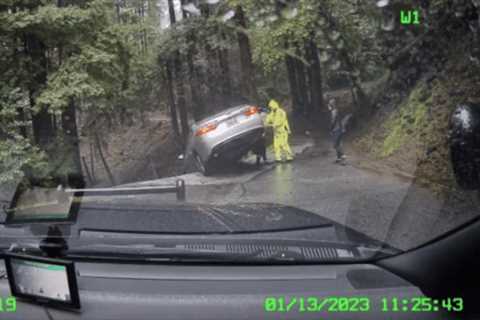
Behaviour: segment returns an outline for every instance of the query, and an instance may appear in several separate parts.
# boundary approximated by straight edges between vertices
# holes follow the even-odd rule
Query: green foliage
[[[270,7],[269,9],[263,11],[256,8],[251,4],[247,6],[249,14],[255,16],[255,12],[260,12],[257,21],[253,21],[254,27],[252,27],[250,33],[254,47],[254,58],[255,62],[263,67],[267,73],[274,71],[284,60],[287,55],[302,59],[304,42],[309,39],[316,30],[316,19],[318,19],[317,6],[314,1],[306,0],[299,1],[298,7],[283,10],[295,10],[296,15],[277,14],[274,8]]]
[[[305,0],[291,1],[288,5],[278,6],[275,1],[239,1],[231,0],[231,5],[241,4],[250,19],[250,26],[248,33],[252,40],[254,59],[257,64],[268,73],[276,71],[283,62],[286,56],[290,55],[308,65],[304,58],[304,43],[312,38],[316,43],[318,47],[329,59],[323,62],[328,66],[337,64],[337,60],[343,60],[338,56],[339,51],[347,52],[352,63],[359,68],[362,73],[373,74],[378,72],[379,63],[377,54],[379,49],[378,41],[376,41],[377,26],[373,4],[352,3],[345,1],[325,1]],[[331,71],[334,75],[346,67]],[[327,76],[329,71],[327,67]]]
[[[0,183],[8,183],[20,179],[24,174],[25,169],[40,171],[45,171],[47,166],[45,153],[40,150],[36,147],[32,146],[30,142],[22,137],[18,135],[0,142]]]
[[[431,97],[430,95],[426,101],[425,96],[427,94],[424,87],[418,86],[410,95],[403,104],[400,105],[398,112],[385,122],[384,126],[387,134],[380,152],[380,156],[385,157],[391,156],[394,152],[398,150],[408,141],[417,141],[419,138],[419,133],[429,126],[427,117],[428,104],[431,103]]]
[[[65,41],[72,41],[91,36],[93,31],[101,25],[107,23],[107,17],[106,10],[111,3],[103,0],[94,0],[85,8],[73,6],[64,7],[60,8],[53,4],[49,4],[38,7],[32,10],[20,10],[15,13],[3,12],[0,15],[0,31],[12,34],[30,33],[37,36],[44,41],[45,44],[51,46],[60,44]]]
[[[120,91],[123,78],[127,76],[123,72],[123,68],[122,63],[119,58],[119,49],[114,46],[101,50],[102,40],[107,39],[104,35],[100,35],[98,43],[90,44],[86,44],[78,48],[79,53],[73,55],[66,60],[55,73],[49,76],[47,87],[37,99],[37,107],[48,106],[50,112],[59,113],[67,106],[71,98],[82,100],[89,100],[96,99],[97,105],[99,107],[105,106],[105,100],[114,96],[116,92]]]
[[[165,61],[173,58],[176,53],[180,53],[182,55],[186,55],[193,48],[200,47],[208,47],[212,50],[227,49],[232,48],[235,38],[235,33],[236,29],[231,25],[224,22],[216,16],[210,16],[209,18],[203,17],[193,17],[182,20],[175,25],[163,31],[159,36],[157,53],[161,60]]]
[[[36,147],[32,145],[30,141],[17,133],[19,128],[28,124],[17,120],[17,112],[19,108],[26,110],[28,106],[26,98],[19,88],[14,88],[4,83],[0,83],[0,184],[7,183],[17,180],[22,177],[25,169],[41,171],[46,168],[46,158],[44,153]]]
[[[374,3],[358,3],[354,5],[346,1],[330,1],[330,14],[336,19],[338,23],[336,27],[341,36],[336,45],[341,45],[344,50],[349,53],[349,56],[352,62],[364,78],[372,78],[372,76],[378,76],[383,70],[383,61],[379,58],[383,50],[383,46],[379,38],[379,33],[378,22],[381,16],[379,11],[374,5]]]
[[[59,119],[66,107],[73,101],[78,110],[95,114],[111,114],[116,112],[118,106],[128,106],[135,96],[146,91],[145,79],[151,80],[154,61],[151,52],[147,50],[145,42],[151,42],[155,35],[158,24],[158,20],[137,16],[135,11],[144,1],[126,1],[120,16],[115,16],[114,3],[110,0],[92,0],[77,4],[69,4],[63,7],[57,7],[57,2],[49,1],[24,0],[20,3],[1,0],[7,10],[0,11],[0,176],[0,182],[18,178],[25,169],[41,176],[55,170],[59,174],[72,169],[71,158],[62,158],[60,154],[74,154],[74,150],[68,150],[69,144],[62,141],[63,135],[59,132],[50,147],[44,146],[42,150],[34,146],[30,120],[20,124],[18,115],[21,110],[27,119],[40,110],[46,110]],[[39,49],[44,50],[46,65],[30,54],[27,47],[23,47],[26,37],[34,38],[43,46]],[[37,77],[43,73],[49,76],[46,85]],[[19,134],[23,127],[27,129],[25,138]],[[143,51],[139,46],[139,38],[144,42]],[[47,157],[48,153],[57,155],[57,157]],[[59,161],[64,163],[56,163],[54,159],[64,159]],[[30,102],[29,92],[34,94]]]

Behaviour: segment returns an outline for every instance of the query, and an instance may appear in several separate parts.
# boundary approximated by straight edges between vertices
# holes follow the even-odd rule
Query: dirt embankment
[[[98,144],[94,135],[81,137],[81,153],[84,163],[84,172],[87,165],[88,169],[87,175],[93,176],[93,181],[89,181],[89,185],[104,186],[154,179],[174,175],[177,169],[177,157],[180,150],[173,136],[168,116],[162,112],[153,112],[145,115],[145,121],[133,121],[127,125],[115,124],[109,128],[105,126],[98,130]],[[112,182],[107,170],[110,170],[114,181]],[[97,146],[100,145],[101,152]],[[102,154],[105,162],[102,160]]]
[[[354,151],[365,156],[363,160],[365,165],[376,163],[387,166],[414,176],[417,182],[440,194],[456,188],[450,162],[448,147],[448,121],[453,110],[459,103],[470,102],[480,102],[480,68],[469,59],[469,55],[457,49],[449,57],[442,71],[436,74],[423,77],[400,98],[388,105],[381,106],[379,111],[362,130],[358,131],[351,144]]]

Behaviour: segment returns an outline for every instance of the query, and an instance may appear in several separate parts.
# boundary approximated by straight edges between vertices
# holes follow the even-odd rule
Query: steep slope
[[[480,102],[480,65],[471,60],[468,50],[459,46],[448,57],[441,71],[437,73],[424,75],[412,86],[407,90],[402,98],[388,101],[370,122],[365,131],[354,140],[354,147],[365,152],[374,160],[378,160],[388,164],[395,168],[415,175],[418,182],[437,191],[456,188],[451,169],[448,148],[448,122],[453,109],[460,103],[469,102]]]

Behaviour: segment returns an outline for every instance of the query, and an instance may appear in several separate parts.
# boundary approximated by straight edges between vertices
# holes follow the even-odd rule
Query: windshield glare
[[[478,1],[330,1],[302,0],[280,1],[182,1],[178,0],[138,1],[85,0],[77,1],[6,2],[0,9],[0,201],[4,209],[0,214],[0,246],[7,249],[11,244],[36,246],[45,237],[66,239],[72,254],[104,256],[110,255],[171,257],[193,258],[245,261],[260,258],[273,263],[279,260],[307,260],[312,247],[326,251],[315,258],[339,261],[389,255],[418,247],[476,218],[480,207],[480,22]]]

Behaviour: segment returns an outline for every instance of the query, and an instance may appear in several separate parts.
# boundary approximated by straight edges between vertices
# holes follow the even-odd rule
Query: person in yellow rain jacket
[[[291,132],[286,112],[280,107],[279,103],[275,100],[271,100],[268,105],[270,111],[265,120],[265,125],[273,128],[273,143],[275,155],[275,160],[278,162],[282,161],[283,156],[285,156],[286,161],[293,161],[293,154],[289,145],[288,139]]]

